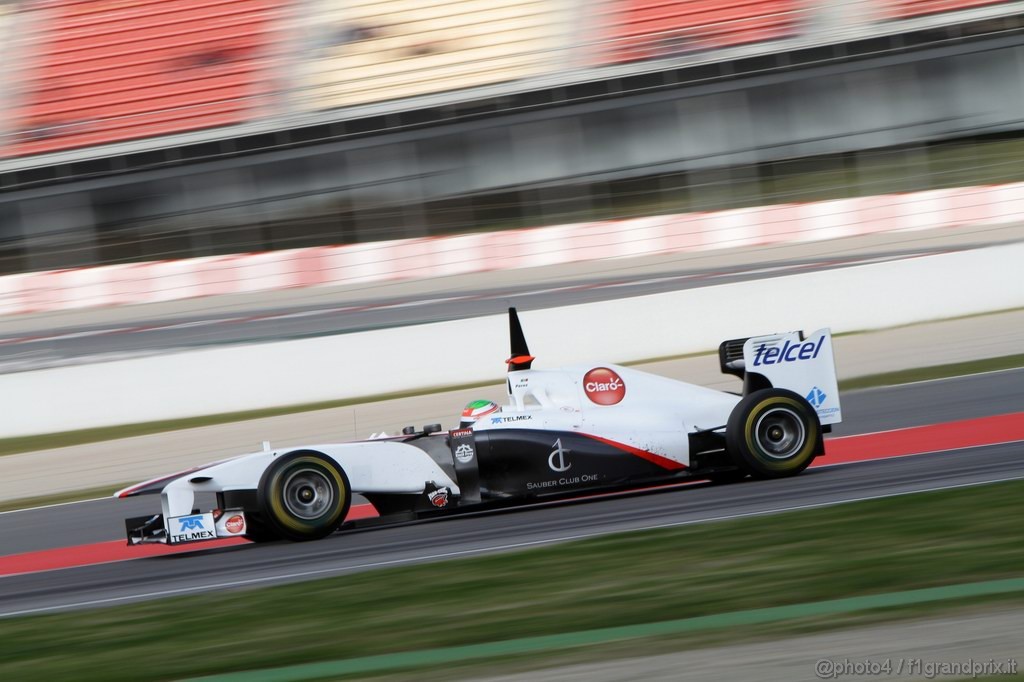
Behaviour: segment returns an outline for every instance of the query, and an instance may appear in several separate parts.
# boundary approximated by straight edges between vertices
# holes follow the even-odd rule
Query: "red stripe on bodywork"
[[[667,470],[673,471],[687,468],[684,464],[675,460],[638,448],[622,443],[590,434],[580,434],[589,438],[629,453],[653,463]]]

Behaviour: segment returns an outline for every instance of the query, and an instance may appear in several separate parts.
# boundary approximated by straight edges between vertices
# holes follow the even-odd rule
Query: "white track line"
[[[874,386],[856,389],[852,389],[844,392],[855,392],[872,391],[880,389],[896,389],[907,386],[911,386],[976,377],[1007,372],[1024,371],[1024,366],[1020,367],[1011,367],[1000,369],[941,377],[894,384]],[[925,370],[942,367],[942,365],[937,365],[918,368]],[[855,380],[861,377],[850,377],[849,380]],[[990,359],[999,359],[999,356]],[[967,362],[976,362],[974,361],[964,361]]]
[[[103,497],[49,504],[35,507],[30,507],[4,511],[0,511],[0,516],[19,513],[53,508],[99,501],[109,499],[113,499],[112,495],[109,497]]]

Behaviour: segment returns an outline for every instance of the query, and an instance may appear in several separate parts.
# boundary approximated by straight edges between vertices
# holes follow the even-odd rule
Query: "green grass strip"
[[[192,682],[293,682],[339,675],[370,673],[495,657],[603,644],[619,640],[663,636],[703,630],[763,624],[800,618],[842,614],[871,609],[885,608],[1024,591],[1024,578],[1012,578],[863,596],[740,611],[651,623],[598,629],[461,646],[388,654],[194,678]]]
[[[842,380],[838,383],[841,390],[850,390],[903,384],[929,380],[933,380],[1024,367],[1024,353],[1007,356],[903,370]]]

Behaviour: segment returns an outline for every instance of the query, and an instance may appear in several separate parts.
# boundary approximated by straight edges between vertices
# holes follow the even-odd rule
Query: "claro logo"
[[[229,533],[236,534],[241,533],[245,528],[244,518],[240,515],[233,515],[225,523],[225,528]]]
[[[585,374],[583,381],[584,390],[588,398],[594,403],[600,405],[615,405],[623,400],[625,393],[625,383],[612,369],[600,367],[592,369]]]

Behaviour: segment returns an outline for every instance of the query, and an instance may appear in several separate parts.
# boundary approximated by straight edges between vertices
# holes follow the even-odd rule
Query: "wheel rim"
[[[758,418],[755,428],[756,440],[760,450],[767,456],[773,459],[780,460],[789,459],[798,453],[804,445],[806,430],[802,420],[798,414],[787,408],[774,408],[767,411]]]
[[[313,520],[319,518],[332,508],[334,497],[334,492],[329,480],[325,474],[317,470],[303,468],[292,473],[286,478],[283,488],[284,504],[289,513],[300,519],[307,520]]]

